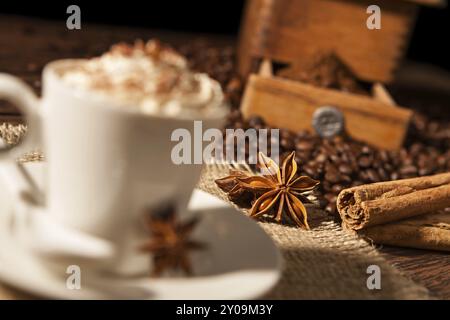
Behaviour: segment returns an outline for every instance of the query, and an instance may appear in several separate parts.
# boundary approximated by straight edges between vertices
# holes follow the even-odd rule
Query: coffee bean
[[[372,159],[368,156],[365,156],[361,157],[358,161],[358,165],[362,167],[362,168],[366,168],[370,167],[372,163]]]
[[[349,165],[345,164],[341,164],[340,166],[339,164],[338,170],[342,173],[346,175],[348,175],[352,174],[353,170],[352,169]]]
[[[232,121],[240,121],[242,117],[242,115],[239,109],[233,109],[235,110],[231,110],[228,116],[228,120],[229,119]]]
[[[285,138],[281,138],[280,142],[280,146],[284,149],[286,150],[290,150],[294,149],[294,143],[292,139]]]
[[[280,138],[284,138],[287,139],[292,140],[294,139],[294,135],[288,130],[284,129],[280,129],[279,134],[280,134]]]
[[[336,195],[340,193],[344,188],[344,186],[339,184],[336,184],[332,186],[331,191]]]
[[[341,177],[341,182],[348,184],[350,184],[352,180],[352,178],[350,176],[344,175],[339,176]]]
[[[333,163],[338,164],[342,162],[342,161],[341,157],[337,154],[331,154],[329,158],[330,158],[330,159]]]
[[[296,154],[296,156],[304,162],[309,162],[309,160],[311,157],[311,152],[307,151],[297,151]]]
[[[241,129],[245,128],[245,127],[244,123],[240,121],[236,121],[234,125],[234,128],[237,129]]]
[[[296,149],[300,151],[307,151],[312,150],[314,146],[311,142],[303,140],[302,141],[298,141],[295,146]]]
[[[359,178],[363,181],[367,183],[370,182],[369,175],[368,177],[367,171],[361,171],[359,174]]]
[[[389,178],[387,173],[385,169],[381,167],[379,167],[377,173],[378,171],[379,181],[385,181],[389,180]]]
[[[438,165],[442,167],[443,166],[450,161],[448,158],[449,157],[446,157],[442,155],[438,157],[437,160]]]
[[[327,193],[326,195],[325,193],[325,198],[330,202],[336,202],[337,197],[335,193]]]
[[[400,171],[399,171],[402,176],[412,176],[416,174],[417,174],[417,168],[415,166],[411,165],[407,165],[402,167],[401,166]]]
[[[309,139],[311,137],[311,133],[310,135],[309,131],[305,130],[302,130],[298,131],[296,135],[298,139]]]
[[[311,177],[315,177],[317,173],[317,168],[307,165],[305,165],[304,167],[303,165],[303,170],[307,175]]]
[[[362,153],[367,155],[371,154],[371,148],[369,147],[370,146],[364,145],[361,150]]]
[[[388,161],[390,160],[389,153],[386,151],[383,150],[379,152],[379,156],[381,161],[384,163],[390,162]]]
[[[424,168],[420,168],[418,171],[419,176],[421,176],[430,175],[432,172],[433,171],[431,167],[426,167]]]
[[[379,175],[378,175],[377,171],[376,171],[373,169],[368,169],[367,172],[367,177],[370,182],[375,182],[380,181]]]
[[[230,92],[241,91],[243,86],[242,82],[240,78],[240,77],[235,76],[227,83],[225,92]]]
[[[409,150],[409,154],[413,156],[416,155],[420,154],[423,148],[423,145],[419,144],[420,143],[416,143],[412,145]]]
[[[319,206],[321,209],[325,209],[325,208],[328,204],[329,203],[328,200],[325,199],[322,195],[318,194],[317,196],[317,200],[319,204]]]
[[[403,166],[412,166],[414,163],[414,159],[410,156],[408,154],[408,156],[402,159],[402,162]]]
[[[262,117],[253,115],[255,116],[252,116],[248,119],[248,123],[250,127],[258,126],[260,125],[264,126],[265,123]]]
[[[392,164],[390,163],[383,163],[383,168],[388,172],[390,172],[394,170],[394,168]]]
[[[321,153],[316,157],[315,161],[316,159],[316,162],[320,163],[324,163],[327,159],[327,158],[326,154],[322,153]]]
[[[373,160],[372,167],[373,168],[377,169],[382,167],[382,162],[377,158],[376,158]]]
[[[392,172],[390,178],[392,180],[398,180],[399,178],[399,173],[397,172]]]
[[[333,216],[337,214],[337,207],[335,202],[330,202],[325,208],[325,210],[328,214]]]
[[[323,180],[321,185],[323,190],[326,192],[331,192],[332,185],[329,181],[325,180]]]
[[[340,181],[341,179],[339,172],[334,166],[330,165],[326,168],[325,178],[326,180],[332,183],[336,183]]]

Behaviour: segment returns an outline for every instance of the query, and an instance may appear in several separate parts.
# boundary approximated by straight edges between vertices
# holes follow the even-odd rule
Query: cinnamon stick
[[[432,176],[377,183],[355,187],[343,190],[339,195],[337,201],[337,207],[343,222],[345,228],[356,230],[360,230],[369,227],[383,224],[420,215],[426,213],[435,212],[450,207],[450,173],[446,173]]]
[[[337,206],[342,219],[344,228],[359,234],[375,243],[415,248],[450,251],[450,210],[445,208],[450,208],[450,173],[446,173],[432,176],[378,183],[360,186],[344,190],[338,195]]]
[[[450,212],[439,212],[419,216],[382,225],[370,227],[360,231],[358,233],[375,243],[382,244],[405,247],[445,251],[450,252]]]

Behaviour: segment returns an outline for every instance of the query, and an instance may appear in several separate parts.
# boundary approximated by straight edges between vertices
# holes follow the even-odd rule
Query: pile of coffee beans
[[[218,81],[225,87],[235,75],[235,50],[233,46],[228,46],[220,48],[211,46],[206,40],[199,39],[183,46],[176,48],[178,51],[188,59],[191,68],[197,71],[207,73],[212,77]],[[240,82],[240,88],[243,86]]]
[[[224,90],[226,98],[232,109],[238,109],[244,88],[244,84],[240,77],[236,74],[236,50],[233,46],[219,47],[213,46],[206,40],[199,39],[176,49],[188,59],[191,68],[199,72],[203,72],[208,74],[213,78],[220,82]]]
[[[390,151],[380,150],[346,136],[339,136],[329,139],[323,139],[317,135],[306,131],[294,132],[280,128],[280,143],[282,158],[294,150],[301,174],[305,174],[321,182],[320,190],[324,198],[323,205],[327,212],[331,214],[336,214],[336,198],[340,191],[349,187],[375,182],[408,178],[450,171],[450,148],[425,143],[419,140],[411,143],[406,143],[404,148],[398,151]],[[241,128],[268,128],[262,118],[255,116],[244,122],[238,109],[230,112],[228,127]],[[412,126],[417,133],[418,129],[414,122]],[[449,137],[444,142],[449,144]],[[450,127],[450,120],[446,128]]]
[[[278,76],[324,88],[337,89],[342,91],[366,95],[370,95],[366,87],[366,84],[358,80],[352,72],[335,54],[329,52],[325,52],[317,55],[308,63],[285,68],[276,73]]]
[[[294,150],[300,168],[301,174],[305,174],[321,181],[320,192],[323,196],[322,205],[331,215],[336,215],[336,198],[341,189],[368,183],[414,177],[450,171],[450,99],[438,99],[430,106],[427,99],[411,99],[411,93],[400,90],[393,90],[395,99],[402,105],[410,107],[415,111],[404,147],[398,151],[386,151],[380,150],[344,135],[328,139],[322,139],[318,135],[304,131],[296,132],[280,129],[280,142],[282,157]],[[212,48],[203,43],[191,45],[181,51],[189,57],[194,68],[207,73],[221,82],[232,108],[225,128],[270,128],[262,118],[255,116],[247,120],[243,119],[239,109],[244,83],[235,73],[235,53],[233,48],[228,47],[224,49]]]

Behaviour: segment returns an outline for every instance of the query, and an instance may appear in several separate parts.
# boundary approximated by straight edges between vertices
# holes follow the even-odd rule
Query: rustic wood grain
[[[107,49],[113,43],[123,40],[129,41],[139,38],[147,39],[155,36],[172,43],[181,43],[193,40],[193,35],[187,34],[171,33],[141,29],[134,29],[122,27],[98,26],[83,26],[82,31],[73,32],[64,29],[64,22],[50,22],[42,20],[11,16],[0,15],[0,72],[13,72],[35,88],[36,92],[40,92],[40,71],[44,64],[52,60],[67,57],[80,57],[96,55]],[[450,299],[450,254],[419,250],[385,247],[380,250],[390,262],[394,264],[408,276],[426,286],[439,298]],[[23,298],[28,298],[27,294],[20,294],[16,291],[0,286],[0,297],[12,299]],[[233,43],[229,38],[201,36],[220,45]],[[3,114],[0,108],[0,122],[14,120],[20,121],[21,117],[13,114]]]
[[[365,24],[368,17],[366,10],[369,5],[374,4],[369,0],[349,0],[345,1],[327,0],[248,0],[242,25],[240,41],[239,61],[241,74],[246,75],[250,72],[252,61],[255,57],[265,57],[276,61],[298,65],[307,65],[312,58],[319,53],[334,51],[351,70],[361,79],[373,82],[390,82],[393,78],[394,72],[405,52],[417,13],[418,5],[410,1],[401,1],[383,0],[376,2],[382,9],[382,25],[380,30],[369,30]]]
[[[439,298],[446,299],[450,299],[450,254],[448,253],[434,251],[414,249],[409,249],[390,247],[381,247],[379,249],[388,261],[402,271],[408,277],[427,287],[433,295]]]
[[[255,114],[264,118],[266,122],[275,127],[286,128],[296,131],[304,129],[312,131],[312,120],[314,112],[319,108],[325,106],[334,106],[344,113],[345,119],[346,132],[356,139],[384,149],[393,150],[398,149],[402,146],[412,112],[366,96],[341,92],[336,90],[319,88],[306,84],[277,77],[250,75],[241,106],[243,117],[248,118]]]

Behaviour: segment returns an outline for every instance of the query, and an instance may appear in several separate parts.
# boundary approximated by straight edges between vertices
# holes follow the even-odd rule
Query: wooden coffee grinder
[[[394,150],[401,147],[408,127],[411,112],[396,105],[383,85],[393,80],[395,70],[404,55],[415,20],[419,5],[443,6],[447,3],[443,0],[387,0],[377,1],[355,0],[247,0],[246,8],[243,17],[239,42],[238,57],[239,72],[245,77],[249,77],[241,107],[244,117],[259,115],[270,125],[281,128],[314,130],[313,119],[319,108],[330,107],[341,113],[345,123],[345,129],[352,137],[383,149]],[[327,88],[321,88],[308,84],[279,77],[273,69],[273,64],[281,64],[299,70],[316,56],[324,51],[331,51],[346,65],[359,80],[372,83],[372,96],[364,96]],[[369,15],[366,8],[374,4],[378,5],[381,10],[381,29],[369,29],[366,24]]]

